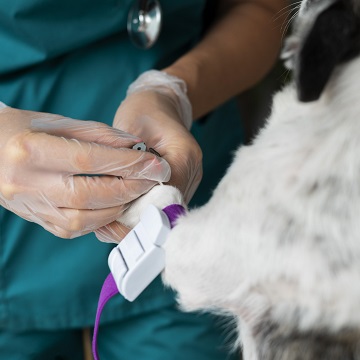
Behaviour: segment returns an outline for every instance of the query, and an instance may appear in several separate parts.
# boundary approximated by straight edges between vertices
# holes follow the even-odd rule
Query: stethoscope
[[[160,34],[162,21],[162,12],[159,0],[134,0],[133,4],[129,12],[127,23],[127,30],[130,38],[134,45],[142,49],[148,49],[155,44]]]

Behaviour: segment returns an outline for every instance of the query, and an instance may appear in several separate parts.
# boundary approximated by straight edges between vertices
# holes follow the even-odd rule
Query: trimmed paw
[[[186,207],[183,197],[180,191],[176,188],[172,186],[168,185],[158,185],[153,187],[150,191],[139,198],[132,202],[130,207],[123,213],[121,217],[116,220],[130,228],[133,228],[140,220],[140,214],[148,205],[152,204],[161,209],[169,205],[174,204],[179,204]]]

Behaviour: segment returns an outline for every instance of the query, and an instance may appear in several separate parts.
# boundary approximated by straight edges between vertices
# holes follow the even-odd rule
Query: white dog
[[[356,0],[309,0],[303,2],[293,35],[288,39],[284,53],[294,72],[294,82],[275,96],[272,114],[265,127],[251,146],[244,146],[239,149],[233,163],[208,203],[180,219],[166,243],[166,269],[163,275],[164,281],[177,291],[180,304],[187,310],[221,311],[235,315],[238,320],[239,338],[245,360],[351,360],[360,359],[360,56],[360,20]]]

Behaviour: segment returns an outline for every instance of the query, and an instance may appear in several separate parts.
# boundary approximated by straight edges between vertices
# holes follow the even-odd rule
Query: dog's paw
[[[201,208],[193,210],[178,219],[176,225],[170,233],[164,246],[166,255],[166,265],[162,277],[164,283],[177,291],[177,299],[183,309],[190,311],[215,307],[223,296],[222,291],[227,281],[223,279],[222,262],[217,258],[222,257],[222,248],[217,246],[219,240],[221,241],[219,226],[217,220],[216,211],[211,207],[206,206]]]
[[[131,206],[123,213],[121,217],[116,220],[130,228],[133,228],[140,220],[140,214],[147,206],[151,204],[156,206],[157,208],[162,209],[167,206],[173,204],[179,204],[186,207],[183,197],[180,191],[176,188],[172,186],[168,185],[158,185],[153,187],[150,191],[139,198],[132,202]]]
[[[205,265],[202,262],[200,251],[197,244],[201,235],[198,228],[203,225],[193,223],[193,214],[191,213],[181,217],[177,220],[177,224],[172,230],[164,245],[166,257],[166,266],[162,275],[162,279],[165,285],[170,287],[177,292],[177,299],[180,305],[183,309],[188,311],[195,310],[203,304],[201,300],[202,293],[201,286],[195,285],[200,282],[201,274]],[[197,288],[198,292],[193,290]]]

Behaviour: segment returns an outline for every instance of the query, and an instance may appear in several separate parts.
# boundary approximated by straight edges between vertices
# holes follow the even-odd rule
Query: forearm
[[[202,41],[193,49],[173,64],[164,70],[169,73],[185,80],[188,88],[188,95],[193,107],[193,115],[195,119],[203,115],[228,99],[253,85],[262,78],[275,62],[281,43],[281,34],[284,17],[279,15],[286,6],[286,0],[262,0],[244,1],[224,0],[220,2],[217,20]]]

